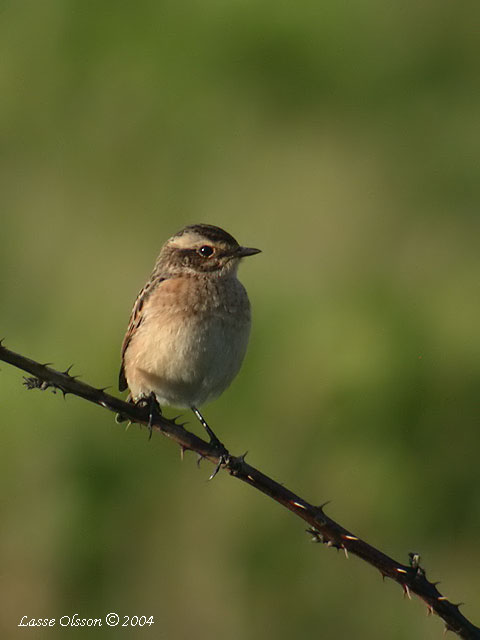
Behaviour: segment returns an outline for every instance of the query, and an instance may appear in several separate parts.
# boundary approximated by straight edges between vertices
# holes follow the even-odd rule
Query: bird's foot
[[[149,431],[149,440],[151,439],[152,435],[153,426],[153,422],[156,417],[162,416],[162,411],[154,392],[151,392],[148,398],[149,414],[149,421],[148,425]]]
[[[210,427],[200,412],[196,407],[192,407],[192,410],[206,431],[210,439],[210,445],[218,451],[218,462],[213,472],[209,478],[210,480],[215,477],[220,469],[228,463],[230,456],[229,452]]]
[[[216,465],[214,470],[210,476],[209,475],[209,480],[212,480],[217,474],[221,468],[226,466],[228,464],[230,457],[229,459],[229,454],[225,447],[223,447],[225,453],[222,453],[219,458],[217,465]]]
[[[143,408],[148,407],[149,411],[149,419],[148,423],[149,435],[149,440],[151,439],[153,430],[153,425],[156,417],[162,416],[161,408],[157,400],[155,393],[152,391],[148,396],[139,398],[138,400],[134,402],[135,405]]]

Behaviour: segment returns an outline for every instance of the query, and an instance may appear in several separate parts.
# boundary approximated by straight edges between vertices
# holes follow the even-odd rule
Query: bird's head
[[[186,274],[209,274],[213,277],[222,277],[235,275],[241,259],[259,253],[259,249],[243,247],[227,232],[216,226],[204,224],[198,224],[185,227],[169,239],[162,248],[157,263],[157,267],[173,275]]]

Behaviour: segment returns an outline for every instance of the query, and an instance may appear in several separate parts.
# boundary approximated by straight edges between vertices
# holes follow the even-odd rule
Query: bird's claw
[[[148,424],[149,432],[149,440],[151,439],[153,430],[153,424],[154,418],[162,415],[161,409],[154,392],[152,392],[148,398],[149,414],[149,420]]]
[[[148,407],[149,411],[149,417],[147,427],[149,430],[149,440],[151,439],[153,430],[154,422],[156,417],[162,416],[161,408],[157,400],[155,393],[151,392],[148,397],[142,397],[132,403],[136,405],[143,408]],[[123,416],[117,414],[116,422],[122,421]],[[119,421],[118,416],[121,416]]]
[[[214,470],[210,476],[209,475],[209,480],[212,480],[218,473],[221,468],[226,466],[228,464],[229,460],[229,454],[225,447],[220,443],[219,442],[220,445],[223,449],[223,451],[219,457],[218,462]]]

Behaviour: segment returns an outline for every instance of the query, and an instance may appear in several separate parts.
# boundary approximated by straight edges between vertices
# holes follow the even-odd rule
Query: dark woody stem
[[[415,594],[425,601],[429,613],[435,613],[444,621],[446,629],[452,631],[465,640],[480,640],[480,628],[474,625],[460,612],[458,604],[451,603],[426,576],[424,569],[420,566],[418,554],[411,553],[409,565],[401,564],[359,538],[326,515],[322,507],[312,505],[247,463],[242,456],[237,457],[229,455],[225,458],[224,452],[188,431],[181,424],[156,414],[152,417],[149,408],[130,404],[85,383],[70,375],[69,370],[60,372],[7,349],[0,342],[0,359],[33,375],[33,378],[25,378],[25,385],[29,388],[60,390],[64,395],[69,393],[78,396],[114,412],[120,413],[132,421],[147,426],[151,423],[152,428],[175,441],[183,451],[190,450],[217,465],[221,462],[223,467],[232,475],[274,499],[308,523],[310,527],[307,531],[312,535],[313,540],[355,555],[379,570],[383,577],[388,577],[401,585],[406,595]]]

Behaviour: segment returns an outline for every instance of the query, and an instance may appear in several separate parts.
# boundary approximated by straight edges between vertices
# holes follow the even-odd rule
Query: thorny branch
[[[244,456],[221,458],[223,452],[188,431],[180,423],[155,414],[151,427],[175,441],[183,451],[190,450],[217,465],[223,461],[222,467],[230,474],[269,496],[311,525],[307,531],[316,542],[321,542],[330,547],[344,550],[345,554],[352,553],[379,570],[383,577],[388,577],[400,584],[408,598],[412,592],[426,602],[428,614],[435,613],[444,621],[446,630],[452,631],[465,640],[480,640],[480,628],[472,624],[459,610],[459,604],[454,604],[439,592],[436,585],[427,579],[425,571],[420,565],[419,554],[410,553],[409,565],[401,564],[359,538],[326,515],[322,506],[314,506],[245,462]],[[33,388],[59,390],[65,395],[69,393],[83,398],[114,412],[120,412],[134,422],[144,425],[149,425],[149,408],[127,403],[107,393],[101,388],[95,388],[70,375],[70,368],[63,372],[58,371],[7,349],[0,343],[0,359],[33,375],[33,378],[25,378],[25,384],[29,390]]]

